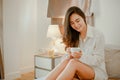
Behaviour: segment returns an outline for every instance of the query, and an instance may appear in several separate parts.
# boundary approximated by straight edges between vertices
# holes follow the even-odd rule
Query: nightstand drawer
[[[39,78],[47,75],[50,71],[39,69],[36,68],[35,71],[36,72],[35,75],[36,78]]]
[[[43,68],[47,69],[52,70],[52,59],[48,58],[40,57],[36,57],[35,60],[35,66],[42,68]]]
[[[34,65],[35,71],[35,78],[39,78],[45,76],[54,68],[55,68],[55,65],[56,67],[58,63],[59,64],[61,60],[62,55],[56,55],[53,57],[48,56],[50,55],[45,54],[41,54],[39,55],[35,55],[34,59],[35,63]]]

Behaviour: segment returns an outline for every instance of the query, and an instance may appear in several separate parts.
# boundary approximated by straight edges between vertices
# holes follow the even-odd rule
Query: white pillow
[[[108,45],[106,45],[105,48],[105,54],[106,68],[107,72],[109,77],[112,78],[120,78],[120,46]]]

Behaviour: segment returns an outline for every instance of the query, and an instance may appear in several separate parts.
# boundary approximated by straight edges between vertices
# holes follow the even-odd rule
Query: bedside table
[[[62,56],[61,54],[55,55],[53,56],[55,57],[51,57],[47,54],[38,54],[40,55],[35,55],[34,58],[34,66],[35,70],[34,68],[35,72],[35,78],[40,78],[47,75],[60,61]]]

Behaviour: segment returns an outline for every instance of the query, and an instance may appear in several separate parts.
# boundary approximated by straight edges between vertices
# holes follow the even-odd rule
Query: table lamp
[[[55,41],[62,36],[60,32],[59,27],[58,25],[49,25],[47,33],[47,38],[51,38],[52,40],[52,47],[50,51],[52,57],[53,54],[54,56],[55,48]]]

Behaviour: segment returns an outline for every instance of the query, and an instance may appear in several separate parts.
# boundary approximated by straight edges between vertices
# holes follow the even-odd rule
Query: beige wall
[[[2,11],[2,0],[0,0],[0,46],[2,46],[2,42],[3,34],[2,35],[3,31],[3,24]]]
[[[37,14],[37,0],[3,0],[3,23],[4,47],[4,56],[5,72],[5,76],[6,80],[13,80],[17,77],[21,77],[20,76],[21,73],[25,73],[33,70],[34,68],[34,55],[36,50],[37,42],[37,20],[36,22]]]
[[[95,20],[95,26],[104,33],[106,44],[109,44],[116,45],[120,46],[120,19],[119,21],[120,17],[120,8],[119,10],[120,4],[119,6],[120,0],[95,0],[93,0],[97,2],[98,1],[99,3],[100,4],[96,3],[95,7],[94,5],[95,11],[96,13]],[[96,11],[100,12],[98,14]]]

